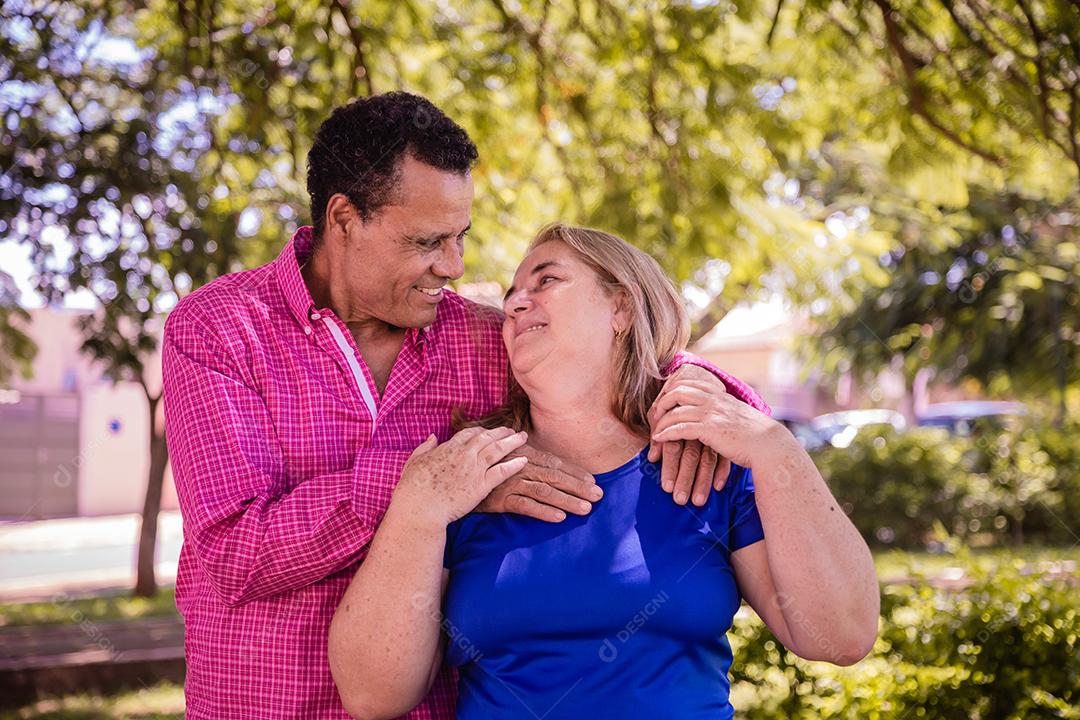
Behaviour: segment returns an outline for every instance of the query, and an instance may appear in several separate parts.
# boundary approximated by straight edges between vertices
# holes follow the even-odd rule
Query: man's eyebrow
[[[533,276],[545,269],[549,267],[561,267],[561,264],[556,260],[549,260],[539,264],[529,272],[529,276]],[[504,295],[503,300],[504,304],[517,288],[512,284],[508,289]]]

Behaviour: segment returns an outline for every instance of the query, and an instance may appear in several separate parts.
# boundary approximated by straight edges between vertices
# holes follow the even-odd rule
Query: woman
[[[732,658],[725,634],[744,597],[783,645],[803,657],[850,665],[868,652],[876,636],[879,603],[876,577],[868,548],[832,497],[811,460],[783,425],[733,398],[688,383],[661,396],[647,416],[661,386],[659,370],[687,343],[688,323],[680,298],[653,259],[618,238],[595,230],[553,225],[540,232],[518,270],[505,300],[504,336],[517,386],[508,406],[495,419],[512,427],[467,428],[440,446],[431,437],[410,457],[379,530],[332,622],[329,643],[331,667],[346,709],[360,718],[397,717],[423,699],[444,657],[460,671],[457,718],[731,718],[727,674]],[[557,454],[592,471],[605,495],[588,515],[550,524],[515,515],[468,514],[492,488],[521,468],[523,458],[508,458],[527,435],[531,445]],[[648,440],[698,439],[734,463],[726,484],[701,507],[676,504],[659,486],[657,467],[646,458]]]

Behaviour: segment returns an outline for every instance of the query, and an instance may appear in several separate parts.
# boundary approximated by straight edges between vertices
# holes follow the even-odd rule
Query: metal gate
[[[0,405],[0,518],[8,520],[26,520],[76,515],[78,511],[78,480],[81,458],[79,444],[79,397],[75,394],[40,395],[7,390]]]

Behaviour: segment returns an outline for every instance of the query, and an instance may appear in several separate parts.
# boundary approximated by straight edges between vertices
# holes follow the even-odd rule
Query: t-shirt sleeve
[[[750,469],[733,464],[728,480],[731,492],[728,549],[732,552],[764,539],[764,532],[756,505],[752,475]]]
[[[456,521],[447,526],[443,563],[444,569],[450,569],[452,564],[454,542],[458,534],[459,525],[460,521]]]

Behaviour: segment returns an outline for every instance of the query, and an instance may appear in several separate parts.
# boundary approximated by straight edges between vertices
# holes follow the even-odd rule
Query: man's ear
[[[329,199],[326,207],[325,226],[324,232],[337,241],[346,241],[349,237],[349,224],[360,221],[359,215],[352,203],[344,194],[336,193]]]

